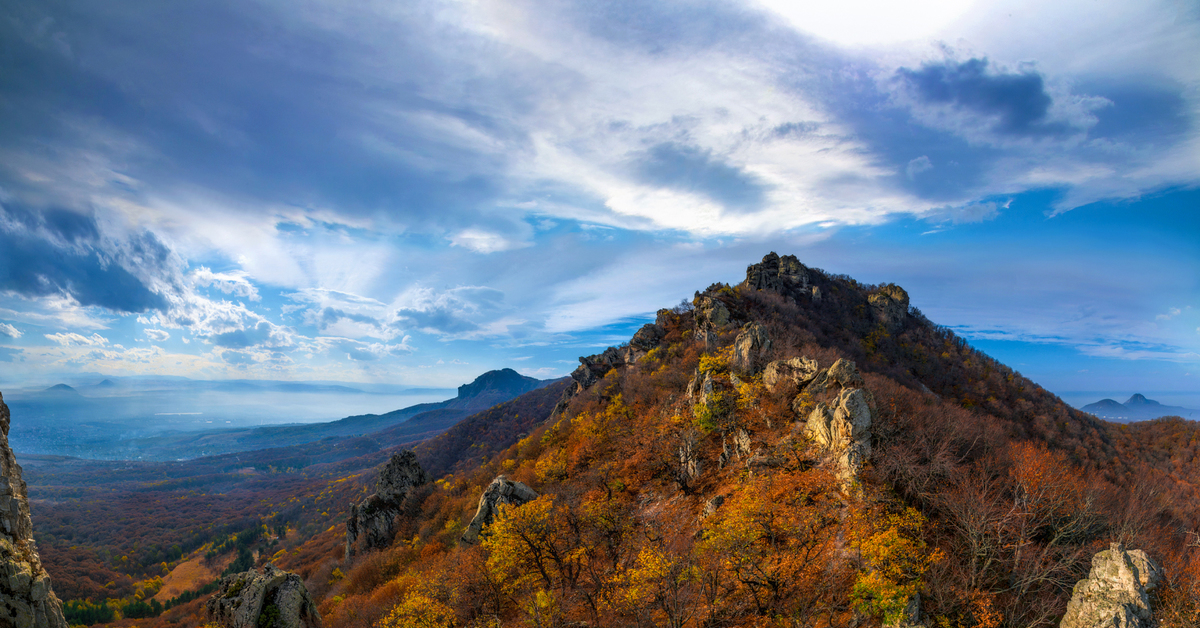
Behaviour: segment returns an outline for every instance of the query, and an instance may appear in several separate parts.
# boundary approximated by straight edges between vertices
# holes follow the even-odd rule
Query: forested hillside
[[[570,383],[530,393],[470,419],[416,448],[434,480],[407,493],[392,546],[346,559],[343,555],[343,511],[366,493],[370,473],[354,478],[355,491],[324,493],[317,533],[284,551],[256,557],[302,575],[328,626],[867,626],[915,624],[942,628],[1056,626],[1094,554],[1114,541],[1144,551],[1165,570],[1153,603],[1161,626],[1196,626],[1200,596],[1195,424],[1177,419],[1118,427],[1072,409],[1052,394],[923,317],[899,286],[862,284],[771,255],[749,269],[741,285],[713,284],[689,303],[664,311],[625,345],[585,359]],[[462,540],[484,490],[500,475],[533,489],[536,500],[501,507],[476,544]],[[171,625],[198,612],[192,606],[129,625]]]

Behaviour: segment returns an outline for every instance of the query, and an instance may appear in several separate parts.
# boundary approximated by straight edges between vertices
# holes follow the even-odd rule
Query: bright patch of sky
[[[627,339],[639,324],[715,281],[739,282],[745,267],[771,249],[867,282],[897,281],[923,311],[1053,390],[1194,390],[1200,371],[1200,64],[1200,5],[1174,1],[841,2],[460,2],[348,3],[327,0],[77,4],[16,0],[0,12],[0,222],[0,385],[48,385],[68,376],[177,375],[203,379],[252,378],[454,386],[505,365],[538,377],[565,376],[582,356]]]

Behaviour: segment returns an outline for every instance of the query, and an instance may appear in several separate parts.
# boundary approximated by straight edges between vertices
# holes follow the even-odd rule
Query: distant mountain
[[[409,433],[420,434],[422,439],[432,437],[467,416],[547,385],[552,381],[522,376],[510,368],[485,372],[470,383],[459,386],[457,397],[440,402],[418,404],[383,414],[355,415],[331,422],[195,432],[137,439],[126,442],[127,450],[124,454],[130,458],[161,459],[190,458],[305,444],[329,438],[343,438],[361,436],[395,428],[410,421],[415,422],[412,429],[401,429],[393,435],[403,441],[418,440]]]
[[[1133,394],[1124,404],[1111,399],[1103,399],[1097,402],[1083,406],[1081,410],[1105,419],[1124,421],[1138,421],[1154,419],[1166,416],[1178,416],[1191,419],[1200,419],[1200,410],[1165,405],[1157,401],[1149,399],[1141,394]]]
[[[78,395],[79,393],[72,387],[66,384],[60,384],[62,383],[46,388],[45,392],[57,394],[69,394]]]

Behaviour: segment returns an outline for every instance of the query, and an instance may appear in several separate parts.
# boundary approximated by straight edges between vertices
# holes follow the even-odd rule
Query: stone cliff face
[[[376,485],[376,492],[363,500],[360,504],[352,505],[347,521],[345,557],[349,558],[358,553],[389,546],[395,537],[395,519],[402,511],[402,503],[412,488],[428,483],[428,477],[417,461],[416,456],[412,451],[404,451],[393,456],[381,473]]]
[[[1158,585],[1162,577],[1162,570],[1140,550],[1126,550],[1121,544],[1113,543],[1108,550],[1097,553],[1093,558],[1091,571],[1088,578],[1077,583],[1060,628],[1148,628],[1154,625],[1150,594]]]
[[[226,628],[322,628],[322,621],[316,606],[299,576],[267,565],[261,574],[254,570],[228,576],[222,580],[217,593],[205,603],[208,619]]]
[[[50,577],[42,567],[33,538],[33,529],[28,505],[26,485],[22,478],[22,472],[8,443],[10,412],[0,395],[0,626],[18,628],[66,628],[67,624],[62,614],[61,603],[51,589]]]

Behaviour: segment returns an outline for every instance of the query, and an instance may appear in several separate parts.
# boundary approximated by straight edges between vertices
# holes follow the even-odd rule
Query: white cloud
[[[196,285],[204,287],[213,287],[226,294],[247,298],[252,301],[259,301],[261,298],[256,287],[247,279],[248,273],[237,271],[226,273],[213,272],[209,268],[201,266],[188,275]]]
[[[65,347],[70,346],[103,346],[108,344],[108,340],[95,332],[89,338],[76,333],[69,333],[43,334],[46,338]]]
[[[933,165],[928,156],[923,155],[909,161],[906,167],[906,175],[909,180],[915,179],[916,175],[926,171],[932,169]]]
[[[530,246],[530,242],[514,240],[498,234],[489,232],[479,229],[472,228],[463,230],[449,237],[450,242],[455,246],[463,247],[478,253],[492,253]]]
[[[160,342],[168,340],[170,338],[170,334],[166,331],[155,329],[146,329],[144,331],[145,335],[153,341]]]
[[[24,334],[11,324],[4,323],[0,323],[0,335],[4,335],[15,339],[19,338]]]

